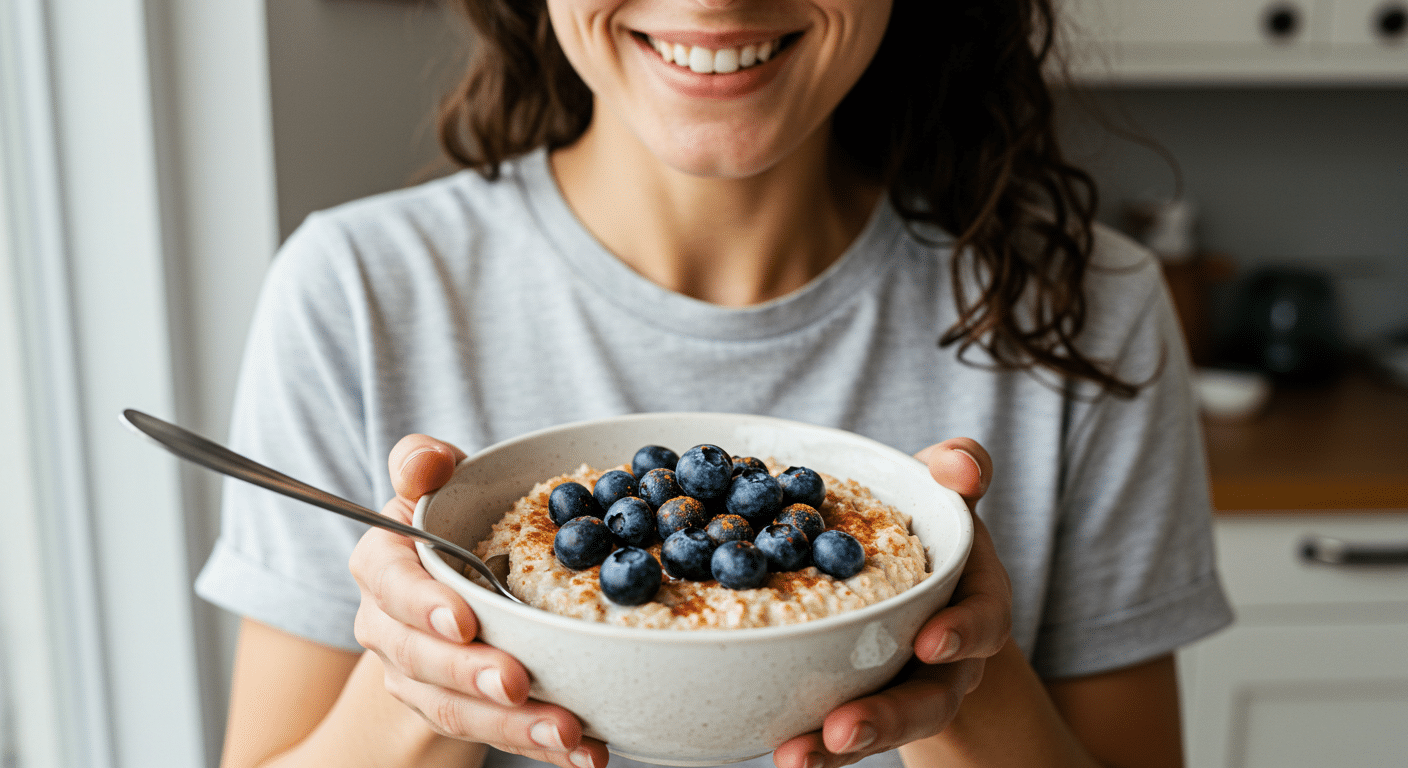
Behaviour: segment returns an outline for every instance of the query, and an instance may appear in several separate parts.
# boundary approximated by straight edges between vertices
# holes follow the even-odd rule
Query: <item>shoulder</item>
[[[1093,226],[1093,246],[1086,277],[1086,290],[1091,300],[1100,302],[1102,308],[1108,311],[1115,311],[1122,307],[1130,307],[1136,311],[1147,303],[1159,291],[1162,284],[1162,272],[1160,262],[1153,252],[1124,234],[1098,223]]]
[[[1097,224],[1093,232],[1094,244],[1084,283],[1086,314],[1081,340],[1088,354],[1105,359],[1116,358],[1138,337],[1166,323],[1172,316],[1172,307],[1165,292],[1161,264],[1153,253],[1128,237],[1108,227]]]
[[[471,171],[461,171],[436,180],[348,202],[309,215],[281,247],[269,274],[270,281],[299,284],[307,294],[333,288],[356,292],[397,290],[424,280],[436,280],[448,273],[463,272],[452,265],[502,251],[496,244],[529,228],[530,215],[516,165],[508,164],[499,178],[491,181]]]
[[[463,170],[433,181],[348,202],[310,215],[299,229],[320,242],[372,252],[389,249],[416,250],[424,248],[444,249],[481,231],[518,221],[526,214],[515,166],[508,166],[497,180],[489,180],[471,171]]]

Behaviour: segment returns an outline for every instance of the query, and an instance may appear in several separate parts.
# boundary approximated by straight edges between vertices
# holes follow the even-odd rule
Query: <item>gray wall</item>
[[[437,4],[420,0],[278,0],[267,3],[272,111],[280,234],[285,238],[311,211],[422,180],[438,166],[433,114],[441,95],[453,85],[465,59],[463,23]]]
[[[1093,172],[1102,188],[1102,219],[1118,225],[1123,202],[1145,196],[1170,196],[1175,190],[1175,173],[1162,155],[1102,128],[1099,117],[1139,132],[1161,145],[1181,170],[1184,194],[1200,208],[1198,234],[1203,247],[1226,254],[1243,267],[1272,262],[1288,262],[1325,269],[1333,276],[1340,295],[1347,335],[1358,340],[1386,330],[1408,328],[1408,90],[1397,88],[1286,88],[1226,89],[1179,88],[1096,91],[1081,99],[1067,96],[1062,104],[1069,155]]]

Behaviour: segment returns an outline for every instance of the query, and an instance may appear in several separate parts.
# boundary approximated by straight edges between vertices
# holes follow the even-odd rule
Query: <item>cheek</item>
[[[548,14],[555,37],[571,65],[593,91],[605,72],[610,71],[615,65],[617,54],[611,35],[612,12],[619,3],[596,0],[548,0]]]

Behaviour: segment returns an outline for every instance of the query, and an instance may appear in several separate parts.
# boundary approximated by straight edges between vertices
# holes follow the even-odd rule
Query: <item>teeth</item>
[[[713,68],[714,56],[711,50],[697,46],[690,49],[688,60],[688,65],[690,69],[697,73],[708,74],[713,72]]]
[[[736,49],[722,49],[715,52],[712,63],[712,68],[715,73],[730,73],[736,71],[739,67],[741,55]]]
[[[719,73],[725,74],[767,62],[777,48],[781,40],[766,41],[760,44],[751,44],[740,47],[715,50],[698,46],[688,47],[677,43],[673,44],[647,37],[651,45],[660,55],[664,61],[703,74]]]

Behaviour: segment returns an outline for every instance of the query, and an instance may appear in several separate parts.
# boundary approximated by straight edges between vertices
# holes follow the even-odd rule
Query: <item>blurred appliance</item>
[[[1235,288],[1231,310],[1231,323],[1218,356],[1226,364],[1263,371],[1280,384],[1314,384],[1329,381],[1341,371],[1344,355],[1338,303],[1329,276],[1316,270],[1285,266],[1259,268],[1241,279]]]

